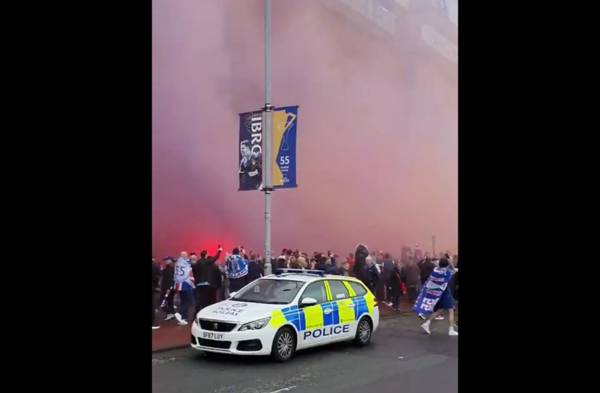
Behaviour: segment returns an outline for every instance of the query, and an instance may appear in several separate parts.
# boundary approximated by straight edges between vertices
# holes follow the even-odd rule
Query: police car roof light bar
[[[280,275],[283,273],[287,273],[306,274],[310,274],[317,275],[323,277],[326,273],[322,270],[299,269],[287,268],[278,268],[280,269],[276,269],[275,273],[276,275]]]

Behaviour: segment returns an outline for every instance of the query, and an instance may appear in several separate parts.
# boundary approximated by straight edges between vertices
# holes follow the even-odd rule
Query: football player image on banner
[[[298,106],[276,108],[273,114],[273,131],[272,172],[272,183],[274,188],[293,188],[297,187],[296,176],[296,140],[297,128]]]
[[[262,111],[256,111],[239,114],[240,118],[239,149],[239,191],[252,190],[260,190],[262,179]]]

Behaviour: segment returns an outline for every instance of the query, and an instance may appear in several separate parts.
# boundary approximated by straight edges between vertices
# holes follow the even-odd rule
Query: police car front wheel
[[[355,342],[359,345],[363,346],[369,344],[371,339],[372,331],[372,327],[371,323],[369,319],[364,316],[360,321],[358,325],[355,338]]]
[[[288,360],[293,357],[296,349],[296,337],[292,329],[288,327],[284,327],[277,332],[274,338],[272,352],[272,357],[277,361],[283,362]]]

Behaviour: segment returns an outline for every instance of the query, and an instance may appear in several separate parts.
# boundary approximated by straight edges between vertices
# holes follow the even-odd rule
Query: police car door
[[[299,304],[300,308],[302,300],[307,297],[313,298],[317,300],[317,304],[310,306],[303,307],[301,312],[304,314],[305,326],[305,330],[299,332],[299,347],[308,347],[320,344],[324,341],[322,329],[324,324],[324,319],[323,306],[328,303],[326,288],[323,279],[309,284],[300,297]]]
[[[358,317],[359,318],[366,313],[370,314],[372,309],[369,309],[369,300],[372,302],[373,301],[373,297],[369,295],[366,289],[362,284],[349,280],[345,280],[344,283],[345,286],[348,290],[351,298],[351,302],[353,309],[353,316],[355,320],[353,324],[351,334],[354,336]],[[368,296],[370,299],[367,299]]]
[[[349,292],[343,281],[331,279],[329,280],[327,286],[332,300],[331,304],[333,307],[334,316],[332,322],[333,327],[331,339],[333,342],[341,339],[346,339],[353,336],[353,333],[355,321],[354,305]]]

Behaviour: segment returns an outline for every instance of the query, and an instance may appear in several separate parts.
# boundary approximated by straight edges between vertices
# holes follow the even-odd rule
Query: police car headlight
[[[267,317],[267,318],[262,319],[247,323],[243,325],[239,328],[239,331],[251,330],[255,330],[263,328],[270,321],[271,317]]]

